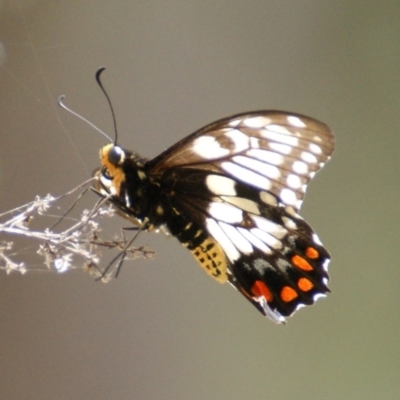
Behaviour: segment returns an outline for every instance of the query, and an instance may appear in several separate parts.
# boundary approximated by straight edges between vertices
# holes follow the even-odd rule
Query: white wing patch
[[[308,173],[308,167],[306,163],[301,161],[295,161],[292,166],[294,172],[295,172],[301,175],[304,175]]]
[[[270,118],[262,116],[256,116],[258,117],[254,117],[246,118],[241,121],[246,127],[253,128],[262,128],[270,124],[272,121]]]
[[[289,124],[295,127],[304,128],[306,127],[306,125],[299,117],[295,116],[288,116],[287,119]]]
[[[269,147],[271,150],[284,155],[289,155],[293,150],[294,149],[290,146],[285,144],[277,143],[271,143],[270,142]]]
[[[219,142],[217,141],[215,137],[209,136],[202,136],[194,140],[193,145],[193,151],[203,158],[208,159],[218,158],[223,157],[229,155],[230,150],[221,146]]]
[[[223,249],[225,253],[231,262],[233,262],[239,258],[240,254],[236,247],[234,246],[232,242],[224,232],[220,226],[215,220],[211,218],[206,218],[206,226],[208,231],[219,244]]]
[[[276,180],[280,178],[281,174],[280,170],[276,166],[272,165],[244,156],[235,156],[231,158],[236,163],[248,168],[268,178]]]
[[[267,139],[285,144],[286,144],[293,147],[297,147],[299,143],[299,141],[297,137],[291,136],[287,134],[282,135],[282,132],[277,132],[273,130],[267,129],[260,131],[262,136],[263,137]]]
[[[301,207],[307,184],[314,174],[327,160],[333,148],[333,144],[324,145],[328,149],[324,151],[322,136],[326,135],[329,139],[333,137],[324,125],[308,128],[307,119],[294,115],[287,115],[280,125],[275,119],[267,116],[253,116],[235,119],[228,124],[233,127],[219,130],[217,138],[223,148],[224,140],[229,139],[231,155],[222,159],[219,165],[224,172],[230,174],[234,179],[239,180],[249,185],[276,195],[282,203],[292,206],[297,210]],[[276,199],[271,195],[262,194],[260,200],[269,205],[276,205]],[[324,128],[320,136],[316,131],[323,126]],[[314,119],[312,124],[319,124]],[[219,149],[217,153],[223,153]]]
[[[246,198],[237,197],[233,196],[221,196],[220,198],[224,201],[237,207],[245,211],[253,214],[260,215],[260,210],[256,202]]]
[[[243,211],[238,208],[226,203],[218,202],[213,202],[209,205],[208,210],[209,214],[215,219],[229,223],[240,223],[243,219]]]
[[[239,130],[234,129],[234,130],[229,131],[225,134],[232,142],[234,146],[233,150],[235,153],[240,152],[249,148],[249,137]]]
[[[320,155],[318,154],[322,154],[322,150],[321,147],[313,143],[310,143],[309,146],[310,151],[314,153]]]
[[[276,224],[273,222],[262,217],[255,216],[251,216],[251,219],[254,221],[258,228],[270,234],[279,239],[282,239],[288,232],[287,230],[280,225]]]
[[[233,226],[222,222],[218,223],[222,229],[225,233],[234,246],[242,253],[246,254],[250,254],[253,252],[253,248],[249,241],[240,233],[239,232],[236,227]]]
[[[233,179],[218,175],[208,175],[206,179],[206,183],[207,187],[210,191],[216,195],[234,196],[237,194],[235,187],[236,183]]]
[[[252,245],[260,250],[264,253],[267,254],[272,254],[272,252],[271,248],[266,245],[263,241],[253,234],[248,230],[244,228],[238,228],[238,230]]]
[[[274,196],[270,193],[269,192],[261,191],[259,195],[262,202],[268,205],[273,206],[278,206],[278,202],[275,196]]]
[[[253,228],[249,231],[263,242],[269,247],[276,250],[282,248],[282,242],[270,234],[261,229],[257,228]]]
[[[252,186],[258,187],[258,188],[267,190],[271,188],[271,181],[268,179],[248,169],[238,165],[232,162],[222,162],[221,166],[223,170],[229,173],[236,178]]]
[[[293,189],[297,189],[301,188],[302,184],[302,182],[299,176],[294,174],[289,174],[286,179],[286,182],[289,187]]]
[[[286,188],[284,188],[280,193],[280,197],[283,203],[294,206],[298,207],[298,201],[295,193],[293,190]]]
[[[259,160],[266,162],[266,163],[278,166],[283,164],[285,159],[283,155],[271,151],[258,149],[250,149],[246,154],[251,157],[253,157]]]
[[[312,154],[308,152],[302,152],[301,155],[301,159],[306,162],[312,164],[316,164],[317,162],[317,158]]]

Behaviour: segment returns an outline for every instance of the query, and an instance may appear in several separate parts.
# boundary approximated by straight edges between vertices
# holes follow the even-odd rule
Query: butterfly
[[[276,323],[284,323],[286,318],[303,306],[312,304],[329,291],[327,266],[331,257],[312,229],[298,214],[309,182],[317,171],[327,162],[334,150],[334,137],[327,125],[307,116],[279,111],[258,111],[234,115],[209,124],[178,142],[153,159],[148,160],[114,143],[107,144],[100,151],[101,167],[97,174],[97,188],[118,210],[138,224],[143,230],[152,231],[162,227],[187,248],[206,273],[219,283],[228,283],[236,289],[262,313]]]

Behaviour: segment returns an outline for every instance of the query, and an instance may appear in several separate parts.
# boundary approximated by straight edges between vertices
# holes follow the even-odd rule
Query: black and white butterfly
[[[180,141],[153,159],[147,160],[115,144],[108,144],[101,149],[100,154],[102,167],[97,175],[98,190],[120,210],[147,231],[164,227],[188,249],[206,273],[220,283],[229,283],[241,293],[263,314],[280,324],[302,306],[312,304],[327,292],[329,254],[311,228],[298,214],[309,181],[330,157],[334,149],[334,136],[325,124],[306,116],[278,111],[258,111],[240,114],[222,119],[206,126]]]

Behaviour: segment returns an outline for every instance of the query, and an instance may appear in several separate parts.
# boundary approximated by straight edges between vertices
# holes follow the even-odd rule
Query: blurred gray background
[[[137,243],[150,245],[157,253],[154,261],[139,260],[123,270],[119,278],[104,286],[80,271],[58,276],[52,273],[0,274],[0,399],[9,399],[309,399],[400,399],[400,262],[399,171],[400,127],[400,3],[396,1],[188,1],[67,1],[12,0],[0,2],[0,212],[32,200],[37,195],[60,194],[88,178],[98,163],[98,150],[106,141],[88,126],[56,107],[56,98],[66,93],[67,104],[112,134],[112,123],[108,106],[93,79],[97,67],[105,65],[104,83],[112,99],[117,116],[120,144],[151,158],[184,136],[213,120],[240,112],[258,109],[284,109],[309,115],[328,123],[336,133],[337,149],[332,160],[310,185],[302,212],[332,254],[330,296],[297,313],[286,326],[277,326],[262,317],[248,302],[228,286],[220,286],[205,275],[187,251],[173,239],[154,234],[143,234]]]

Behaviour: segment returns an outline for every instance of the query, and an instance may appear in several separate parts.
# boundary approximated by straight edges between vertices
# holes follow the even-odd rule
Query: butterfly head
[[[115,196],[119,196],[122,184],[125,182],[125,175],[122,166],[126,158],[125,151],[120,147],[113,144],[109,144],[100,149],[100,159],[102,167],[96,174],[98,178],[101,193],[105,195],[111,194]]]

